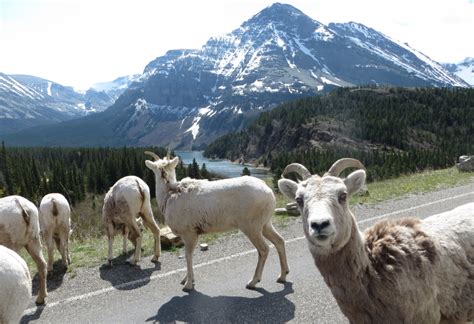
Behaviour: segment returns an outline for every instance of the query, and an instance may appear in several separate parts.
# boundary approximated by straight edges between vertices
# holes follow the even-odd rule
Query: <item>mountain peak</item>
[[[305,15],[299,10],[291,5],[277,2],[273,4],[262,10],[262,12],[267,12],[265,11],[272,12],[276,12],[286,14],[290,13],[288,14]]]
[[[249,23],[266,24],[270,22],[276,22],[293,23],[301,18],[306,19],[311,19],[302,12],[296,8],[288,4],[275,3],[265,8],[258,13],[246,22]]]

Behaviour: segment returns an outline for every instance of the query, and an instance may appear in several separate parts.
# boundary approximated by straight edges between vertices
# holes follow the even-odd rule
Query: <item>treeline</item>
[[[0,197],[11,195],[21,195],[37,203],[46,193],[57,192],[63,194],[73,205],[85,199],[87,194],[103,194],[120,178],[129,175],[134,175],[143,179],[150,187],[152,195],[154,195],[155,180],[153,172],[146,167],[144,161],[148,157],[144,155],[144,150],[150,150],[163,157],[167,154],[165,149],[156,147],[146,148],[15,148],[6,147],[3,142],[0,151]],[[204,164],[201,168],[194,160],[192,164],[185,165],[181,160],[176,169],[178,181],[187,176],[195,178],[210,178],[211,176]]]
[[[264,112],[245,130],[222,137],[210,144],[204,154],[208,156],[234,160],[239,158],[254,159],[275,169],[281,166],[280,162],[288,157],[305,159],[305,155],[321,154],[331,156],[330,163],[342,151],[346,150],[368,161],[381,156],[388,161],[392,161],[390,165],[381,164],[382,170],[373,170],[375,178],[384,178],[399,169],[401,173],[414,171],[413,163],[404,160],[417,156],[423,156],[414,169],[442,167],[446,160],[446,166],[453,165],[458,155],[473,154],[474,148],[473,138],[474,130],[474,89],[421,88],[417,89],[395,88],[370,87],[338,88],[327,95],[307,98],[286,103],[268,112]],[[319,164],[310,163],[313,167],[320,168]]]
[[[341,158],[349,157],[357,159],[363,163],[367,171],[367,181],[374,181],[397,177],[403,174],[407,174],[417,172],[426,169],[442,169],[452,166],[455,162],[452,158],[445,154],[440,150],[431,151],[425,150],[411,150],[407,152],[401,151],[385,151],[377,150],[369,151],[335,148],[329,147],[325,149],[315,149],[302,152],[286,153],[279,154],[273,161],[271,169],[274,174],[274,182],[275,186],[282,172],[287,165],[294,162],[301,163],[313,174],[323,175],[335,161]]]

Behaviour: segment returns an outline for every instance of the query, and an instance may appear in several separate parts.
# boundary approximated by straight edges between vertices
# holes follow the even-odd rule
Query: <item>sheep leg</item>
[[[67,229],[65,230],[61,230],[59,236],[59,249],[61,254],[62,260],[62,265],[66,268],[67,268],[69,264],[68,259],[68,251],[67,247],[68,243],[67,237],[68,235],[68,231]]]
[[[47,296],[46,278],[47,272],[47,266],[46,262],[43,257],[41,243],[38,237],[29,242],[26,246],[28,252],[36,264],[40,280],[39,285],[39,290],[38,295],[36,300],[36,304],[41,305],[45,303],[45,299]]]
[[[55,245],[58,251],[60,251],[60,241],[59,236],[53,234],[53,238],[55,243]]]
[[[66,236],[65,242],[65,246],[67,258],[68,265],[72,264],[71,263],[71,260],[69,244],[69,240],[71,233],[68,229]]]
[[[52,233],[48,232],[47,231],[44,235],[45,243],[47,248],[48,256],[47,271],[51,273],[52,273],[53,269],[54,255],[54,246]]]
[[[263,236],[272,242],[277,250],[279,257],[280,265],[281,269],[281,273],[277,281],[278,283],[282,283],[286,282],[286,276],[289,272],[289,269],[286,256],[285,243],[283,237],[278,233],[270,222],[269,222],[264,225],[262,232]]]
[[[114,228],[113,224],[109,223],[107,225],[108,247],[108,265],[111,266],[112,266],[113,253],[114,233]]]
[[[185,253],[187,268],[187,274],[185,278],[185,282],[181,281],[182,285],[184,283],[183,291],[187,292],[191,291],[194,287],[194,283],[193,262],[193,253],[198,241],[198,234],[190,234],[192,235],[182,236],[185,247]]]
[[[155,253],[152,259],[150,260],[153,262],[158,262],[159,258],[161,255],[161,248],[160,233],[160,229],[157,224],[154,218],[152,213],[151,208],[150,209],[146,211],[143,215],[142,219],[144,223],[144,225],[152,231],[154,238],[154,242],[155,244],[154,249],[154,253]]]
[[[128,227],[125,226],[123,233],[123,242],[122,253],[125,254],[127,253],[128,249],[128,241],[129,231]]]
[[[132,236],[136,237],[135,251],[133,256],[127,261],[133,265],[140,261],[141,255],[141,246],[143,234],[141,233],[140,229],[136,223],[136,221],[132,221],[130,225],[130,231],[132,232]]]
[[[254,231],[250,232],[245,230],[244,233],[249,239],[257,250],[258,254],[258,260],[255,272],[252,280],[247,283],[246,288],[249,289],[255,289],[256,284],[261,280],[263,270],[269,251],[269,246],[265,241],[260,231]]]

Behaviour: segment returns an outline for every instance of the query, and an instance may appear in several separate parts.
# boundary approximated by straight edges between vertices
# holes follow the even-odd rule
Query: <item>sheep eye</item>
[[[164,169],[161,169],[161,176],[162,178],[166,178],[166,173]]]
[[[340,193],[338,199],[339,203],[341,204],[346,202],[347,198],[347,193],[343,192],[344,193]]]
[[[300,207],[302,207],[304,205],[304,201],[302,197],[297,197],[295,200]]]

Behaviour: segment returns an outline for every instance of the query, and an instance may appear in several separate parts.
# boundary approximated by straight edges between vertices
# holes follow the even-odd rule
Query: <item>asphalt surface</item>
[[[48,281],[49,296],[47,307],[35,307],[33,298],[21,322],[54,323],[112,323],[173,322],[272,322],[348,323],[314,265],[303,235],[300,218],[292,218],[288,223],[276,227],[285,238],[290,272],[286,284],[275,283],[279,273],[279,264],[276,250],[272,248],[266,263],[262,280],[257,290],[246,290],[245,285],[252,276],[256,265],[257,254],[250,242],[240,233],[229,234],[211,243],[208,251],[196,250],[194,255],[195,291],[188,293],[182,292],[179,282],[185,276],[185,259],[177,253],[164,253],[159,264],[153,264],[147,257],[136,267],[126,264],[125,257],[116,258],[113,269],[106,266],[78,269],[72,274],[56,275]],[[425,194],[415,195],[374,205],[362,205],[350,206],[362,230],[381,218],[397,218],[407,216],[424,217],[449,210],[457,206],[474,201],[474,183],[464,186]],[[37,278],[34,278],[33,293],[37,294]]]

